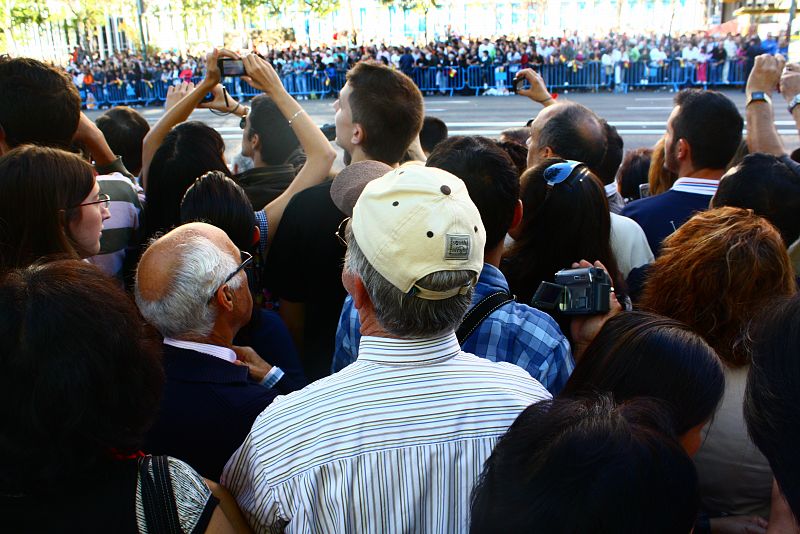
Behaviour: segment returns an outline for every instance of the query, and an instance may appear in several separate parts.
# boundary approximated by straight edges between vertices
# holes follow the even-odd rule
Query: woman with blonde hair
[[[654,196],[665,192],[669,190],[677,179],[677,175],[666,168],[665,153],[665,140],[663,136],[658,141],[652,150],[652,156],[648,174],[649,196]]]

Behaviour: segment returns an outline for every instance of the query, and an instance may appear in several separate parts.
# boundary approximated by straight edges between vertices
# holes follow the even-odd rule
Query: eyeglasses
[[[351,217],[346,217],[339,225],[336,232],[335,231],[335,236],[339,239],[340,243],[345,247],[349,246],[346,239],[346,233],[347,223],[350,221]]]
[[[567,161],[556,163],[546,168],[543,175],[547,185],[551,188],[565,181],[570,178],[577,167],[586,165],[583,163],[571,160],[567,160]]]
[[[109,195],[105,194],[101,194],[98,196],[98,200],[82,203],[68,209],[72,209],[84,206],[99,204],[101,204],[101,207],[107,209],[109,208],[111,199]]]
[[[228,275],[220,286],[216,288],[213,294],[208,300],[208,305],[212,302],[217,292],[221,287],[225,285],[232,279],[241,271],[247,267],[254,259],[252,255],[246,251],[240,250],[240,255],[243,259],[242,263],[232,272]]]

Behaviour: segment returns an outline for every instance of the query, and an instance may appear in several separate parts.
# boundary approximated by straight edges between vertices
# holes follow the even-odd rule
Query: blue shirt
[[[765,39],[761,44],[764,53],[774,55],[778,50],[778,44],[777,40],[773,39]]]
[[[509,302],[491,313],[463,343],[462,350],[495,362],[508,362],[523,368],[554,395],[562,389],[574,368],[574,363],[568,341],[552,318],[545,313],[521,303]],[[349,295],[345,300],[336,333],[332,370],[336,372],[357,360],[360,337],[360,317],[353,305],[352,299]],[[473,306],[489,295],[498,291],[509,291],[508,283],[500,270],[490,264],[484,264],[472,301]]]

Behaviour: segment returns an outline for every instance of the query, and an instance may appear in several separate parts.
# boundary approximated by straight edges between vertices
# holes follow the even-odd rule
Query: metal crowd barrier
[[[741,86],[745,83],[743,62],[734,60],[717,64],[710,62],[698,64],[676,59],[657,63],[620,62],[612,66],[606,66],[597,61],[548,64],[537,67],[549,89],[556,91],[575,89],[597,91],[605,89],[627,92],[632,89],[644,89],[652,87],[668,87],[675,91],[685,86],[712,87]],[[415,67],[411,77],[423,93],[453,95],[457,92],[480,94],[491,89],[504,93],[511,85],[520,65],[494,65],[490,66],[448,67]],[[89,109],[122,105],[151,105],[164,103],[170,82],[154,81],[96,83],[87,85],[79,89],[84,107]],[[336,97],[346,81],[346,72],[333,73],[316,71],[282,76],[284,87],[295,97],[315,98]],[[238,99],[250,99],[261,92],[238,78],[226,78],[222,82],[230,94]]]

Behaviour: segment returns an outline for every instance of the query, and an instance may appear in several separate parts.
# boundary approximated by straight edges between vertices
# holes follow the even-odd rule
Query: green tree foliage
[[[339,0],[301,0],[300,4],[318,16],[324,16],[329,14],[339,7]]]
[[[10,0],[4,3],[6,3],[11,25],[13,26],[29,24],[33,24],[40,26],[46,22],[50,18],[50,13],[46,2],[39,0]]]
[[[380,0],[381,4],[388,6],[394,6],[400,9],[412,11],[418,11],[426,14],[431,9],[439,8],[440,4],[435,0]]]

